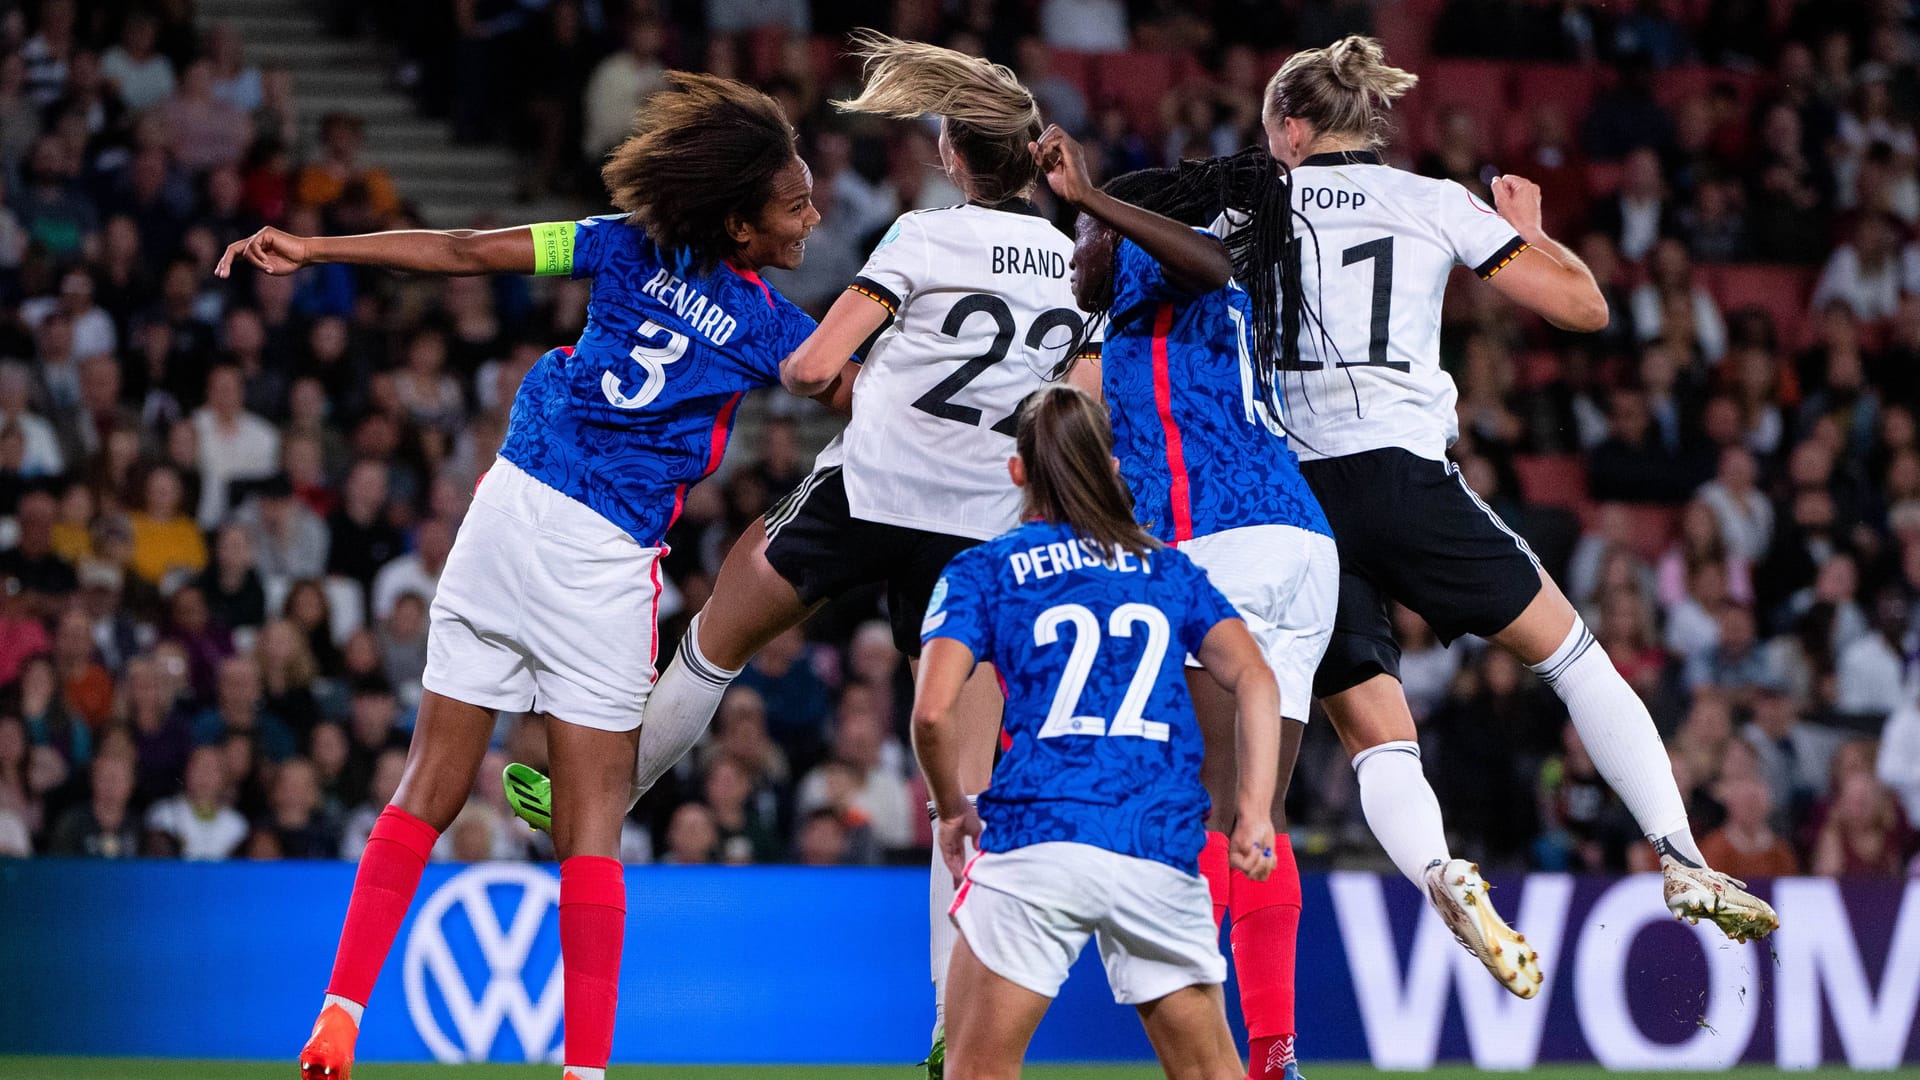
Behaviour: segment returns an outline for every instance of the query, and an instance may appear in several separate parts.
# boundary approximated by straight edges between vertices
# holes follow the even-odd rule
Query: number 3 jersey
[[[997,853],[1052,840],[1083,843],[1196,873],[1209,803],[1198,776],[1204,745],[1185,682],[1184,662],[1216,624],[1239,616],[1194,563],[1173,548],[1103,560],[1098,548],[1063,525],[1035,521],[955,556],[935,589],[922,627],[922,639],[952,638],[999,672],[1006,690],[1004,730],[1010,742],[977,806],[986,826],[980,849]]]
[[[1072,242],[1022,200],[991,207],[973,204],[907,213],[895,222],[850,288],[883,305],[893,318],[865,352],[863,370],[855,384],[853,418],[842,436],[821,455],[820,464],[842,463],[850,511],[858,519],[977,539],[991,539],[1016,523],[1021,498],[1006,476],[1018,404],[1041,386],[1080,334],[1085,319],[1076,307],[1067,275]]]
[[[1248,297],[1236,284],[1196,296],[1168,281],[1160,263],[1131,240],[1121,239],[1114,257],[1114,300],[1101,351],[1102,388],[1109,408],[1122,475],[1134,496],[1136,517],[1158,540],[1174,544],[1240,527],[1279,524],[1331,535],[1323,510],[1304,480],[1273,411],[1273,394],[1258,387],[1249,352],[1250,327]]]
[[[546,485],[587,505],[646,547],[658,547],[681,509],[687,488],[719,467],[741,396],[748,390],[779,383],[779,363],[807,338],[816,322],[753,274],[722,265],[701,275],[673,265],[644,233],[620,215],[533,226],[538,272],[593,279],[585,329],[576,347],[551,350],[529,371],[516,395],[501,455]]]
[[[1489,280],[1527,247],[1512,226],[1456,182],[1424,177],[1382,165],[1372,152],[1353,151],[1309,156],[1292,173],[1293,205],[1311,227],[1296,223],[1302,258],[1302,297],[1320,319],[1302,318],[1299,370],[1282,372],[1292,444],[1303,459],[1340,456],[1398,446],[1427,459],[1440,460],[1458,435],[1455,384],[1439,363],[1441,302],[1452,267],[1463,264]]]

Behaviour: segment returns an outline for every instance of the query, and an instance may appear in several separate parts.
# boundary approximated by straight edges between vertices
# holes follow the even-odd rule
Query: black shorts
[[[1467,487],[1455,464],[1427,459],[1397,447],[1302,463],[1302,472],[1321,504],[1332,527],[1341,562],[1341,582],[1333,636],[1316,673],[1314,692],[1319,698],[1339,693],[1381,673],[1399,678],[1400,649],[1393,632],[1387,601],[1398,601],[1423,618],[1445,644],[1467,634],[1490,636],[1510,626],[1540,591],[1540,564],[1527,544]]]
[[[802,601],[810,605],[835,598],[863,585],[885,582],[894,643],[909,658],[920,655],[920,629],[932,591],[949,561],[958,553],[979,544],[980,540],[858,519],[851,515],[841,469],[835,466],[817,470],[765,514],[767,538],[766,556],[770,565],[797,590]]]

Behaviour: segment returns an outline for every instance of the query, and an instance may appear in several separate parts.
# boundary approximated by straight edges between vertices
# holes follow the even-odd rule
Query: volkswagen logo
[[[413,925],[405,947],[403,970],[406,999],[416,1029],[436,1059],[444,1063],[487,1061],[504,1022],[511,1026],[528,1062],[559,1061],[564,974],[556,950],[549,971],[527,970],[537,937],[559,904],[559,879],[538,867],[516,863],[489,863],[474,866],[455,875],[428,897]],[[475,944],[485,967],[477,971],[464,970],[448,937],[452,934],[469,957]],[[433,1004],[436,997],[451,1020],[452,1032],[444,1030]],[[496,895],[518,893],[518,902],[495,907]],[[507,924],[502,926],[502,907],[511,914]]]

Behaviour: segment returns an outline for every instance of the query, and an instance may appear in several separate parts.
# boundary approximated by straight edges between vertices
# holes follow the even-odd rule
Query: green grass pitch
[[[291,1063],[125,1059],[0,1057],[0,1080],[293,1080]],[[614,1066],[609,1080],[913,1080],[924,1073],[905,1065],[886,1067],[794,1067],[772,1066],[700,1067],[679,1066]],[[555,1066],[495,1065],[450,1066],[364,1064],[355,1067],[355,1080],[555,1080]],[[1085,1066],[1030,1066],[1024,1073],[1032,1080],[1154,1080],[1163,1074],[1151,1065],[1089,1065]],[[1861,1080],[1872,1077],[1899,1077],[1920,1080],[1920,1068],[1886,1073],[1862,1073],[1836,1068],[1787,1073],[1765,1068],[1743,1068],[1713,1075],[1738,1080],[1780,1076],[1798,1080]],[[1532,1080],[1596,1080],[1609,1074],[1595,1066],[1547,1066],[1516,1075]],[[1312,1064],[1306,1067],[1307,1080],[1354,1080],[1385,1075],[1365,1066]],[[1448,1066],[1422,1074],[1397,1074],[1451,1080],[1483,1075],[1468,1066]]]

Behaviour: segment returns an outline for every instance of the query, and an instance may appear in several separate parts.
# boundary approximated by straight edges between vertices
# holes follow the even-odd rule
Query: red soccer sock
[[[614,858],[582,855],[567,859],[561,863],[559,930],[564,971],[564,1058],[567,1066],[604,1069],[609,1061],[615,1020],[626,907],[626,893],[621,864]]]
[[[1276,836],[1274,870],[1265,882],[1255,882],[1238,873],[1232,874],[1231,901],[1234,914],[1231,942],[1239,983],[1241,1002],[1250,1037],[1249,1062],[1252,1080],[1276,1079],[1294,1059],[1295,951],[1302,901],[1299,873],[1288,836]]]
[[[394,805],[387,806],[378,817],[361,857],[327,992],[365,1005],[420,881],[428,856],[440,833],[431,826]]]
[[[1205,844],[1200,855],[1199,866],[1201,875],[1207,882],[1212,901],[1214,923],[1218,931],[1228,912],[1231,873],[1229,858],[1229,839],[1226,834],[1209,830],[1205,835]]]

